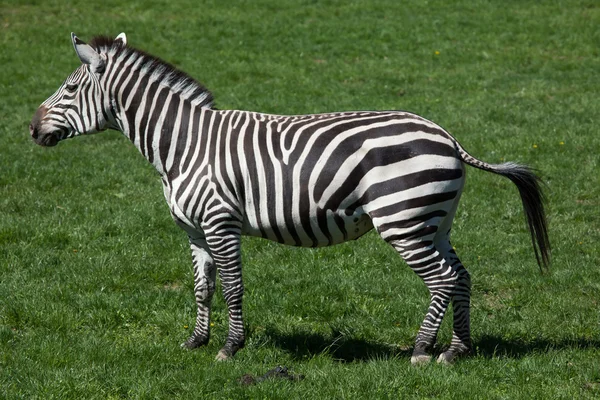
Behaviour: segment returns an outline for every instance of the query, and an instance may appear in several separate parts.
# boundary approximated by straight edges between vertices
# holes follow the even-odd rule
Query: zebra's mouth
[[[48,147],[52,147],[57,145],[59,141],[58,136],[55,134],[51,133],[48,133],[44,134],[40,134],[36,137],[33,138],[34,142],[39,145],[41,146]]]
[[[56,135],[50,134],[48,134],[44,139],[43,145],[49,147],[51,147],[57,145],[58,141],[59,141]]]

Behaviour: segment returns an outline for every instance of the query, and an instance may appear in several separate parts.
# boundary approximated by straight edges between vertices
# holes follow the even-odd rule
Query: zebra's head
[[[91,46],[82,41],[72,33],[71,35],[74,48],[82,64],[64,82],[55,93],[42,103],[35,113],[29,126],[30,134],[36,143],[43,146],[54,146],[61,140],[82,134],[94,133],[108,129],[110,122],[110,101],[101,84],[103,76],[107,63],[107,55],[99,52]],[[126,35],[122,32],[114,41],[121,41],[123,46],[126,45]]]

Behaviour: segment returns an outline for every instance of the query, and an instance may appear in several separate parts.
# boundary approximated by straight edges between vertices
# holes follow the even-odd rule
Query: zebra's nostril
[[[31,134],[32,138],[37,139],[38,134],[36,129],[35,128],[33,124],[30,124],[29,126],[30,136]]]

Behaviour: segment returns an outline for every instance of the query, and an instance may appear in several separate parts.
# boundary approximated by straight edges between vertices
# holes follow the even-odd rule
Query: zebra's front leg
[[[242,279],[241,260],[241,253],[240,249],[241,241],[241,232],[238,230],[232,231],[230,226],[228,229],[223,231],[217,231],[218,234],[207,239],[214,258],[218,266],[219,276],[221,280],[223,295],[228,307],[229,325],[228,337],[224,346],[217,354],[216,359],[220,361],[229,359],[234,356],[236,352],[244,346],[245,341],[245,337],[242,312],[242,302],[244,290]]]
[[[190,245],[192,252],[192,259],[194,270],[194,292],[197,305],[197,316],[194,330],[191,336],[181,346],[192,350],[193,349],[207,344],[210,336],[210,314],[212,298],[215,292],[216,268],[205,238],[198,238],[194,239],[190,237]]]

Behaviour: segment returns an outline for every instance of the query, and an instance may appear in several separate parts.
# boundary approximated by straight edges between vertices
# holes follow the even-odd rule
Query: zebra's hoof
[[[226,353],[228,352],[223,349],[221,349],[218,353],[215,358],[215,361],[226,361],[232,358],[233,356]]]
[[[440,354],[437,360],[437,364],[452,365],[459,358],[468,356],[471,352],[470,348],[465,346],[451,348]]]
[[[215,358],[216,361],[224,361],[233,358],[236,353],[240,349],[244,346],[244,340],[242,339],[235,342],[228,340],[223,348],[220,350]]]
[[[447,365],[451,365],[453,364],[456,357],[457,356],[453,353],[448,351],[438,355],[440,356],[436,359],[438,364]]]
[[[208,337],[196,336],[191,336],[187,341],[181,344],[181,347],[190,350],[192,350],[205,345],[209,343],[209,339]]]
[[[422,354],[418,355],[413,355],[411,358],[411,364],[414,366],[418,366],[428,364],[431,360],[432,356],[425,354]]]

